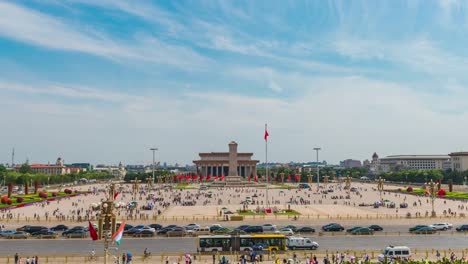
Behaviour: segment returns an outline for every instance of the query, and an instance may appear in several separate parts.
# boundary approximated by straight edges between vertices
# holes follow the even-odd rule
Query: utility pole
[[[319,190],[320,184],[320,179],[319,162],[318,153],[321,148],[317,147],[314,148],[314,149],[316,152],[316,158],[317,174],[317,190]]]
[[[15,152],[15,148],[13,147],[12,151],[12,155],[11,168],[14,168],[14,162]]]
[[[155,151],[159,150],[157,149],[159,148],[150,148],[150,149],[153,153],[152,169],[152,183],[154,186],[155,172]]]

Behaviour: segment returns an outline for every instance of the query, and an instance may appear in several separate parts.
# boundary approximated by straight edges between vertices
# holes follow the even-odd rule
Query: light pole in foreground
[[[150,148],[150,149],[153,153],[152,169],[152,182],[153,180],[152,184],[154,185],[155,173],[155,151],[159,150],[157,149],[159,148]]]
[[[320,180],[319,164],[318,157],[318,153],[320,149],[321,151],[321,148],[317,147],[316,148],[312,148],[316,151],[316,158],[317,174],[317,190],[319,190]]]

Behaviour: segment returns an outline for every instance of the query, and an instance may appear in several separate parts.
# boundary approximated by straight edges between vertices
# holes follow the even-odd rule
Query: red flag
[[[254,176],[254,181],[257,182],[258,182],[258,176],[256,176],[258,175]]]
[[[89,228],[90,236],[92,239],[93,240],[98,240],[98,236],[97,232],[91,222],[89,220]]]
[[[248,176],[248,182],[252,181],[251,180],[251,176]]]
[[[114,195],[114,201],[116,199],[119,194],[119,192],[116,192]]]
[[[211,179],[211,175],[208,175],[207,178],[207,180],[210,180]]]
[[[174,183],[177,179],[177,175],[174,175],[173,178]]]
[[[220,178],[221,181],[224,180],[225,176],[223,174]]]
[[[299,182],[300,179],[298,175],[296,174],[295,173],[295,178],[296,182]]]
[[[291,179],[291,175],[288,175],[288,180],[290,183]]]
[[[267,141],[269,134],[265,125],[265,129],[264,140]]]
[[[218,178],[218,176],[215,176],[214,179],[215,182]]]
[[[182,175],[181,173],[178,178],[179,180],[179,181],[183,179],[184,177],[183,173]]]
[[[185,179],[188,180],[191,178],[190,175],[186,175]]]
[[[192,180],[197,180],[198,179],[198,175],[196,174],[192,176]]]

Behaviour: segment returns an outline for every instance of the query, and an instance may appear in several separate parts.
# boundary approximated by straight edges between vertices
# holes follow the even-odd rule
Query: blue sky
[[[71,0],[0,1],[0,111],[3,125],[0,131],[0,162],[8,162],[12,146],[16,148],[18,161],[48,162],[61,155],[68,162],[117,163],[148,163],[151,159],[150,146],[159,146],[158,159],[170,162],[188,163],[203,151],[225,151],[230,140],[238,140],[240,151],[252,151],[260,161],[264,159],[263,131],[266,121],[270,128],[269,158],[278,162],[314,160],[313,146],[322,146],[321,157],[333,163],[346,158],[366,159],[376,150],[381,156],[396,154],[440,154],[466,149],[468,78],[466,71],[468,64],[468,6],[463,1],[176,1]]]

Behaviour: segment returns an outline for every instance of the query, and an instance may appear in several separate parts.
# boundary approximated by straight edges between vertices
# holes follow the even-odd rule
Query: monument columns
[[[237,143],[233,141],[229,143],[229,171],[228,176],[238,176],[237,167],[238,167],[237,156]]]

